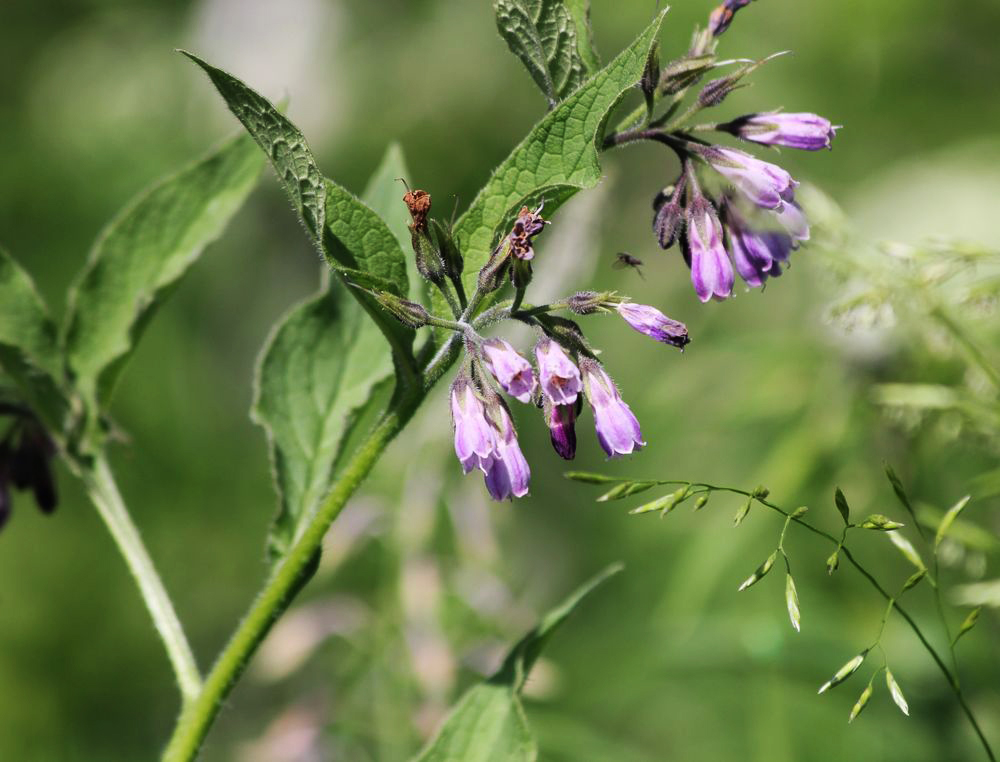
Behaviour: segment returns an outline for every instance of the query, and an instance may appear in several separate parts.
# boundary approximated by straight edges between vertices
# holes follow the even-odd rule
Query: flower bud
[[[370,291],[375,299],[396,318],[405,325],[415,328],[419,328],[426,325],[430,316],[426,309],[418,303],[407,300],[385,291]]]
[[[627,302],[622,302],[615,307],[623,319],[635,330],[660,342],[683,349],[690,341],[686,327],[683,323],[673,320],[654,307]]]
[[[601,293],[593,291],[581,291],[571,296],[566,302],[568,308],[573,312],[580,315],[589,315],[598,312],[607,307],[607,301],[611,296],[608,292]]]
[[[780,146],[815,151],[831,147],[831,142],[838,127],[832,125],[829,120],[812,113],[789,113],[772,112],[747,115],[717,126],[718,130],[727,132],[743,140],[769,146]]]
[[[417,270],[423,278],[435,284],[442,284],[445,273],[445,266],[441,256],[430,236],[425,225],[422,229],[411,225],[411,243],[414,251]]]
[[[458,278],[463,273],[464,262],[461,252],[455,242],[451,229],[447,228],[436,220],[432,220],[431,224],[437,241],[439,251],[444,264],[445,273],[451,278]]]

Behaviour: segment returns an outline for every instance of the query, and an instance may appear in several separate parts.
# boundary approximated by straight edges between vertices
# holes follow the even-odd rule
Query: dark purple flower
[[[708,200],[699,195],[693,199],[688,209],[687,230],[685,253],[691,267],[692,281],[697,295],[702,302],[706,302],[713,297],[720,300],[727,298],[731,295],[734,279],[732,267],[724,246],[722,227],[714,208]]]
[[[690,341],[686,327],[683,323],[673,320],[654,307],[627,302],[617,304],[616,309],[623,319],[635,330],[656,340],[682,349]]]
[[[718,129],[728,132],[744,140],[770,146],[781,146],[813,151],[831,147],[831,143],[837,128],[828,120],[813,113],[792,113],[770,112],[744,116],[722,125]]]
[[[498,397],[496,403],[490,406],[490,418],[496,432],[495,447],[488,460],[484,463],[485,483],[492,498],[498,501],[524,496],[528,493],[530,480],[530,469],[519,446],[515,430],[507,408]]]
[[[596,432],[601,446],[609,457],[630,454],[645,445],[637,419],[629,407],[622,399],[615,384],[599,363],[589,358],[584,358],[581,362],[581,367],[586,395],[594,415]]]
[[[535,349],[542,391],[553,405],[566,405],[574,403],[581,389],[581,379],[579,370],[570,358],[558,343],[546,337],[538,342]]]
[[[479,468],[486,474],[486,467],[496,447],[496,432],[486,417],[485,409],[482,401],[469,381],[461,377],[451,386],[451,408],[454,427],[454,442],[456,454],[462,465],[464,472],[468,473],[475,468]]]
[[[504,339],[494,338],[483,343],[483,350],[488,368],[505,392],[523,403],[530,403],[537,384],[531,364],[524,358]]]
[[[777,277],[781,275],[780,263],[786,261],[795,243],[788,234],[774,230],[762,230],[754,228],[738,210],[732,201],[727,200],[723,207],[723,217],[734,265],[741,278],[751,287],[761,287],[768,277]]]
[[[700,155],[718,172],[755,204],[768,209],[779,210],[784,202],[792,198],[794,188],[797,184],[785,170],[778,166],[758,159],[750,154],[731,148],[715,146],[697,148]]]
[[[571,460],[575,457],[576,443],[575,424],[580,403],[579,399],[576,404],[568,405],[554,405],[547,403],[545,407],[546,422],[549,428],[552,445],[559,456],[566,460]]]

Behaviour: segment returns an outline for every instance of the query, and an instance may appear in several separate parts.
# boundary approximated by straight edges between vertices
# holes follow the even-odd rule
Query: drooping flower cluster
[[[55,446],[43,428],[18,408],[0,403],[0,414],[9,413],[16,416],[15,421],[0,442],[0,529],[9,518],[12,506],[11,489],[31,491],[38,509],[49,515],[57,506],[56,484],[50,463],[55,453]]]
[[[736,273],[751,287],[761,287],[769,277],[778,277],[792,250],[810,237],[805,215],[795,199],[796,182],[784,168],[738,149],[708,142],[699,133],[711,131],[727,133],[743,141],[769,147],[785,147],[811,151],[830,148],[837,128],[824,118],[810,113],[757,112],[724,122],[688,126],[688,120],[695,114],[720,105],[748,74],[773,57],[747,64],[734,72],[706,83],[690,106],[680,117],[670,118],[672,111],[646,129],[635,129],[609,137],[605,145],[618,145],[637,139],[657,141],[673,149],[682,165],[677,180],[654,199],[654,233],[664,250],[678,243],[691,272],[692,283],[701,302],[731,297]],[[688,89],[711,68],[733,62],[715,63],[714,52],[719,36],[728,28],[736,12],[750,4],[750,0],[727,0],[712,12],[707,28],[699,35],[685,58],[662,72],[658,90],[674,97],[674,112]]]

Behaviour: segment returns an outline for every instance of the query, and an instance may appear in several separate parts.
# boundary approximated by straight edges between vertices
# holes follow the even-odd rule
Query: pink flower
[[[595,419],[595,427],[600,444],[609,457],[630,454],[645,445],[637,419],[629,407],[622,399],[615,384],[597,361],[585,357],[581,362],[584,388]]]
[[[567,405],[575,402],[581,389],[581,381],[579,369],[558,343],[547,337],[536,343],[535,352],[542,391],[553,405]]]
[[[721,300],[727,298],[731,295],[734,279],[732,267],[723,242],[723,234],[721,224],[712,204],[700,195],[691,200],[688,210],[687,233],[685,240],[684,252],[691,268],[692,280],[696,293],[701,301],[705,302],[714,297]]]
[[[656,340],[682,349],[690,341],[686,327],[683,323],[673,320],[654,307],[627,302],[617,304],[616,309],[625,321],[635,330]]]
[[[761,160],[749,154],[735,149],[717,146],[702,147],[699,153],[710,165],[755,204],[764,208],[779,210],[786,199],[790,200],[796,183],[787,171],[778,166]]]
[[[484,341],[483,348],[487,367],[507,394],[524,403],[530,403],[537,384],[531,364],[524,358],[504,339],[495,338]]]

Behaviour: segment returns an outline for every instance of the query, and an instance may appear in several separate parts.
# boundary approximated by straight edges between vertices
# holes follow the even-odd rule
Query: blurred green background
[[[815,688],[877,633],[883,603],[850,568],[826,577],[826,547],[797,532],[788,541],[804,615],[801,635],[788,626],[779,574],[738,596],[735,587],[772,550],[781,523],[756,511],[738,531],[730,528],[738,503],[717,497],[698,515],[679,509],[666,520],[626,516],[621,504],[594,504],[595,491],[565,482],[538,415],[518,409],[519,430],[534,473],[532,497],[513,504],[489,504],[477,478],[463,479],[450,452],[443,384],[378,468],[327,539],[322,571],[266,645],[219,719],[204,753],[205,760],[401,760],[418,747],[462,688],[496,665],[501,651],[542,611],[606,563],[622,558],[628,569],[588,601],[553,643],[529,684],[528,713],[546,760],[951,760],[984,758],[939,673],[899,620],[888,624],[886,651],[912,708],[909,720],[894,709],[881,683],[865,715],[848,728],[847,715],[869,672],[821,698]],[[433,192],[439,213],[468,199],[544,110],[544,101],[495,32],[490,3],[455,0],[158,0],[7,0],[0,8],[0,241],[32,271],[55,312],[98,231],[133,194],[237,129],[206,79],[173,49],[189,48],[289,106],[328,175],[359,191],[390,140],[403,144],[413,184]],[[606,156],[604,184],[562,211],[539,244],[540,287],[551,294],[594,285],[617,287],[687,323],[695,341],[683,355],[657,347],[612,319],[592,319],[592,337],[644,426],[649,448],[625,462],[605,464],[584,418],[578,467],[639,476],[695,479],[751,488],[763,482],[784,506],[811,505],[818,524],[836,528],[832,489],[841,484],[858,513],[901,513],[882,474],[881,460],[890,460],[918,499],[941,510],[972,489],[975,477],[997,466],[996,445],[944,416],[916,422],[884,415],[871,401],[871,385],[883,381],[961,381],[962,362],[913,337],[919,325],[847,336],[824,318],[840,287],[827,276],[827,255],[803,250],[781,281],[723,304],[699,305],[677,252],[659,252],[650,233],[652,196],[671,178],[671,160],[656,146]],[[248,420],[254,359],[272,321],[315,287],[318,263],[271,175],[152,323],[122,382],[114,411],[130,440],[114,452],[121,485],[205,666],[248,604],[265,571],[263,537],[274,510],[264,437]],[[780,156],[795,177],[818,185],[843,207],[863,238],[917,240],[936,233],[1000,245],[996,222],[1000,169],[996,0],[847,0],[835,3],[762,0],[741,13],[721,44],[722,56],[757,56],[791,48],[724,107],[727,114],[777,107],[818,112],[845,126],[830,153]],[[47,519],[22,498],[0,540],[0,760],[152,760],[178,709],[168,665],[119,555],[81,491],[63,470],[60,511]],[[990,608],[960,648],[965,688],[995,746],[1000,746],[1000,622]],[[655,3],[593,0],[594,35],[606,61],[650,20]],[[677,0],[664,26],[663,55],[679,54],[711,3]],[[861,537],[858,553],[896,587],[910,572],[883,536]],[[996,541],[970,553],[957,549],[945,579],[997,578]],[[973,501],[969,519],[997,534],[1000,516],[996,497]],[[646,260],[645,279],[609,268],[619,249]],[[928,590],[916,590],[911,605],[942,643]]]

